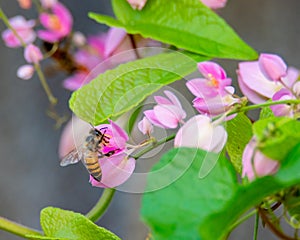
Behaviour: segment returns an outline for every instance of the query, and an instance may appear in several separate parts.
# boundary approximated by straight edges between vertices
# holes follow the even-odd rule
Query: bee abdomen
[[[92,153],[94,154],[89,154],[89,155],[85,157],[84,162],[87,169],[92,176],[95,180],[100,181],[101,179],[101,170],[100,166],[98,162],[98,158],[97,154],[96,154]]]

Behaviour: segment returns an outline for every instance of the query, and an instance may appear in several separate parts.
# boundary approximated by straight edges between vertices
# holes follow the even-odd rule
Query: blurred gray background
[[[0,41],[0,153],[1,162],[0,173],[0,215],[35,228],[39,228],[39,211],[46,206],[53,206],[85,213],[89,210],[98,199],[101,194],[101,189],[91,187],[87,180],[86,170],[80,164],[66,169],[59,166],[57,152],[61,129],[57,131],[53,129],[53,121],[45,115],[48,104],[47,99],[36,77],[28,81],[19,80],[16,76],[16,71],[19,66],[25,63],[22,51],[18,49],[9,49]],[[239,34],[246,41],[259,52],[267,52],[276,53],[283,57],[288,64],[300,68],[300,57],[298,53],[300,46],[300,30],[299,26],[300,0],[230,0],[226,8],[218,11]],[[123,239],[134,240],[146,239],[148,230],[139,219],[140,195],[118,192],[115,197],[109,209],[98,223],[114,232]],[[63,2],[72,11],[75,21],[74,28],[85,33],[95,33],[106,30],[106,26],[101,26],[88,19],[87,12],[92,11],[108,14],[112,14],[110,1],[96,0],[68,0]],[[61,113],[70,113],[66,102],[71,94],[60,86],[63,76],[58,76],[49,82],[55,95],[59,97],[60,102],[58,108]],[[252,239],[252,226],[255,219],[251,219],[233,232],[229,239]],[[19,9],[16,1],[1,0],[1,6],[9,17],[26,12]],[[222,61],[221,61],[231,78],[235,78],[236,61]],[[259,228],[259,239],[277,239],[267,230]],[[21,239],[0,230],[0,239],[12,240]],[[35,13],[29,11],[30,17],[35,17]],[[1,22],[0,31],[4,31],[4,26]]]

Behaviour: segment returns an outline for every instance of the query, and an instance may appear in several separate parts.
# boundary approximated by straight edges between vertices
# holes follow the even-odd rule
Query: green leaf
[[[41,211],[41,225],[44,232],[47,237],[52,237],[48,239],[61,239],[84,240],[100,240],[104,239],[109,240],[121,240],[118,236],[103,228],[96,225],[81,214],[70,211],[59,209],[60,208],[47,207]]]
[[[266,176],[258,179],[246,185],[238,186],[234,195],[226,204],[224,208],[214,213],[212,211],[210,216],[202,220],[199,229],[202,239],[208,240],[212,239],[219,240],[223,239],[229,233],[230,227],[240,216],[252,207],[258,205],[264,198],[282,190],[293,186],[300,183],[300,144],[298,144],[290,153],[286,159],[281,164],[279,171],[273,176]],[[199,207],[205,207],[205,202],[199,202]]]
[[[267,156],[275,160],[281,161],[285,158],[292,148],[300,142],[300,122],[296,120],[286,117],[273,117],[257,121],[253,126],[253,130],[259,142],[258,148]]]
[[[142,11],[133,10],[126,0],[113,0],[113,8],[117,19],[110,17],[90,12],[89,17],[99,22],[111,26],[124,28],[128,33],[135,34],[140,34],[146,38],[150,38],[161,41],[192,52],[211,57],[251,60],[257,58],[257,53],[243,41],[239,37],[229,25],[220,17],[211,10],[205,6],[198,0],[176,0],[168,1],[168,4],[162,4],[161,0],[149,0]]]
[[[248,117],[244,114],[243,113],[239,113],[236,117],[226,123],[226,130],[228,134],[228,137],[226,145],[226,149],[230,158],[230,159],[234,166],[237,172],[241,172],[242,161],[242,157],[245,146],[247,145],[250,140],[252,136],[252,124]]]
[[[207,58],[202,56],[198,56],[188,53],[173,52],[171,53],[164,53],[150,57],[123,64],[112,70],[109,70],[95,78],[94,80],[72,94],[69,104],[73,112],[79,117],[86,121],[96,125],[111,117],[116,117],[130,110],[135,107],[147,97],[165,85],[169,84],[195,71],[197,66],[197,62],[207,60]]]
[[[148,183],[146,192],[143,197],[141,213],[144,221],[151,227],[153,237],[157,240],[164,239],[180,240],[185,239],[199,239],[198,226],[203,219],[214,212],[218,212],[231,197],[237,184],[233,168],[227,159],[214,153],[210,153],[200,150],[188,148],[177,148],[165,153],[159,163],[155,165],[148,177]],[[210,165],[210,172],[203,178],[199,177],[204,168]]]
[[[43,240],[66,240],[66,238],[60,238],[52,237],[44,236],[30,235],[26,235],[26,238],[29,239],[36,240],[34,239]]]

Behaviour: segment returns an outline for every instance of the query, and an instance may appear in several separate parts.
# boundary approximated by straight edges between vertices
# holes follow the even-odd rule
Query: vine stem
[[[174,139],[176,135],[175,134],[171,134],[173,135],[167,136],[167,137],[155,142],[154,142],[149,146],[145,148],[136,154],[137,155],[131,156],[136,160],[153,149],[161,145],[162,145],[162,144]]]
[[[22,237],[27,238],[26,235],[32,235],[43,236],[41,232],[37,230],[33,229],[17,223],[2,217],[0,217],[0,229],[4,230],[11,233]]]
[[[240,107],[231,111],[227,114],[227,116],[241,112],[243,112],[260,108],[264,107],[273,106],[271,105],[286,104],[300,104],[300,99],[286,99],[288,100],[283,100],[277,101],[267,102],[259,104],[252,105],[243,107]]]
[[[94,222],[101,218],[101,217],[107,209],[115,193],[115,189],[105,188],[100,198],[96,204],[86,215],[87,218]]]
[[[48,84],[44,75],[38,63],[36,63],[35,62],[34,67],[37,73],[42,86],[47,95],[49,101],[52,106],[56,105],[57,104],[57,100],[53,95]],[[0,17],[3,21],[4,23],[13,33],[18,39],[20,42],[23,48],[27,47],[26,46],[26,44],[17,32],[11,25],[8,18],[7,17],[3,11],[1,7],[0,8]]]
[[[257,240],[258,233],[259,219],[259,215],[258,211],[256,211],[255,222],[254,227],[253,240]]]

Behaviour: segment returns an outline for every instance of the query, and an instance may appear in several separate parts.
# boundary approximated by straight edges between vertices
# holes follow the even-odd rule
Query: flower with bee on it
[[[61,166],[65,166],[79,162],[81,160],[87,169],[91,176],[90,181],[93,186],[100,187],[108,187],[113,188],[125,182],[130,177],[134,170],[135,166],[135,160],[127,156],[126,149],[126,143],[129,139],[127,133],[113,121],[109,120],[109,124],[102,124],[90,130],[83,143],[63,157],[60,163]],[[76,118],[73,124],[68,124],[62,135],[60,146],[60,156],[64,155],[67,150],[71,148],[70,144],[70,138],[74,143],[73,134],[73,127],[78,128],[82,132],[86,132],[86,124],[82,121]]]

